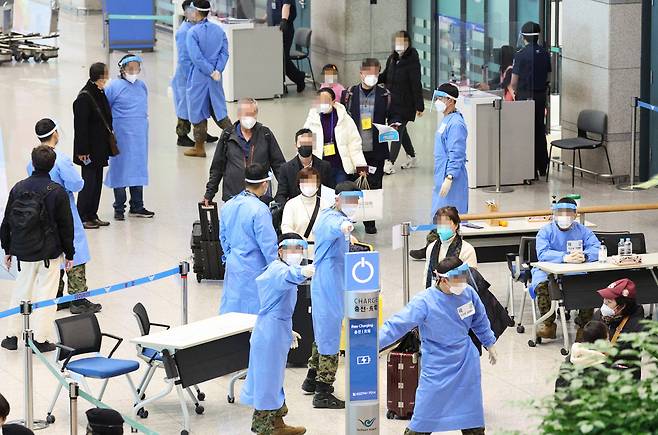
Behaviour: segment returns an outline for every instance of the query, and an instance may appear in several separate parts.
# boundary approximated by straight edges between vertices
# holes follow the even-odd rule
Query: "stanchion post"
[[[409,242],[410,230],[411,222],[403,222],[401,226],[401,231],[403,242],[403,247],[402,251],[403,259],[402,266],[403,264],[403,297],[404,299],[403,304],[406,306],[410,299],[410,289],[409,266]]]
[[[186,325],[188,322],[188,282],[189,264],[186,260],[179,263],[179,271],[181,279],[181,324]]]
[[[30,316],[32,312],[32,306],[31,301],[22,301],[20,306],[23,319],[23,332],[24,354],[24,393],[25,417],[24,424],[27,429],[34,429],[33,400],[33,370],[32,351],[28,343],[34,339],[33,331],[30,328]]]
[[[77,415],[78,417],[78,404],[77,400],[79,393],[79,388],[77,382],[73,382],[69,384],[69,393],[70,415],[70,435],[78,435]]]
[[[494,110],[496,110],[498,114],[498,155],[496,185],[494,188],[489,187],[484,189],[485,192],[492,193],[509,193],[515,191],[510,187],[501,187],[502,173],[502,97],[494,100],[493,103]]]

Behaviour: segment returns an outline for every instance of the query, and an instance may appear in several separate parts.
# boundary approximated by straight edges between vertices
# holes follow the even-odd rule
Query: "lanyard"
[[[616,329],[614,334],[612,338],[611,339],[611,344],[615,344],[624,327],[629,319],[630,316],[626,316],[620,323]]]
[[[331,139],[330,143],[334,143],[335,145],[335,135],[334,131],[335,127],[334,122],[334,115],[335,111],[333,109],[331,113],[330,124],[330,129]]]

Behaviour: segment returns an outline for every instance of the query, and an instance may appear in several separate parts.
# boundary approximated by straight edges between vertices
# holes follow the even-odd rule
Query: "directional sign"
[[[377,290],[380,288],[379,255],[377,252],[363,252],[359,253],[350,253],[346,254],[345,263],[345,291],[351,291]]]

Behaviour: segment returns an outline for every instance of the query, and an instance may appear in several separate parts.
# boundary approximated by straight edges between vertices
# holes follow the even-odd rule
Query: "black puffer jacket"
[[[403,121],[414,121],[418,110],[420,112],[424,111],[424,103],[422,91],[420,62],[417,50],[413,47],[409,47],[400,58],[397,52],[392,53],[387,60],[385,70],[379,75],[379,83],[384,83],[386,87],[391,93],[391,106],[390,111],[392,116]]]

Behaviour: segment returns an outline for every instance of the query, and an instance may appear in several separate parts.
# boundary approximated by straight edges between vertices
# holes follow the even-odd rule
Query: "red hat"
[[[634,299],[636,296],[636,288],[635,284],[632,280],[628,279],[621,279],[612,283],[606,288],[598,290],[599,295],[604,298],[609,299],[615,299],[618,297],[622,296]]]

